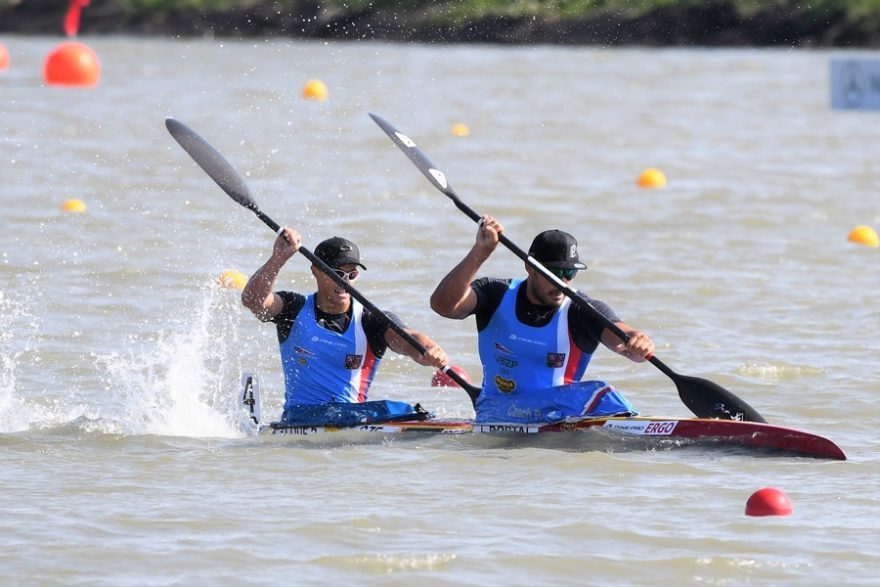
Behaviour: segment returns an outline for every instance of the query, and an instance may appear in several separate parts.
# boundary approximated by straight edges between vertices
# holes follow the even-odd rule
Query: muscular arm
[[[478,229],[475,243],[464,258],[440,282],[433,293],[430,299],[431,308],[441,316],[454,319],[462,319],[470,315],[474,310],[477,304],[477,297],[470,285],[483,263],[491,256],[498,244],[500,235],[504,227],[490,216],[483,216]]]
[[[242,304],[253,312],[260,320],[265,321],[271,320],[282,310],[284,305],[282,299],[274,291],[275,283],[282,267],[296,252],[301,242],[301,237],[299,233],[289,228],[284,228],[282,234],[276,238],[271,257],[251,277],[242,292],[241,296]]]

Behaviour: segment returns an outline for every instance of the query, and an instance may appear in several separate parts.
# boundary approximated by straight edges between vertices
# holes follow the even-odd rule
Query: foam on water
[[[56,429],[71,426],[90,433],[203,437],[241,437],[251,428],[235,392],[241,374],[240,349],[242,342],[237,322],[237,296],[221,288],[213,280],[202,288],[194,309],[183,308],[181,314],[186,322],[175,332],[160,331],[138,348],[107,354],[92,354],[103,389],[77,393],[75,382],[59,396],[47,398],[26,391],[16,377],[25,360],[41,360],[36,356],[27,358],[38,350],[40,321],[25,304],[0,294],[0,434],[32,429]],[[100,401],[90,401],[100,394]]]
[[[18,396],[16,374],[21,357],[32,349],[36,340],[39,323],[35,315],[23,304],[0,290],[0,433],[28,427],[35,417],[36,411],[32,405]]]
[[[749,377],[772,381],[791,380],[795,380],[803,378],[819,378],[826,374],[826,370],[818,367],[803,365],[795,365],[776,360],[764,363],[748,363],[735,370],[738,374]]]
[[[232,318],[238,299],[212,282],[203,288],[199,308],[189,314],[193,320],[180,332],[160,333],[152,348],[98,356],[96,362],[104,374],[107,393],[116,399],[109,413],[105,410],[99,417],[108,427],[104,432],[118,427],[121,433],[200,437],[240,437],[248,427],[244,413],[240,408],[233,388],[238,385],[241,371],[240,352],[241,336]]]

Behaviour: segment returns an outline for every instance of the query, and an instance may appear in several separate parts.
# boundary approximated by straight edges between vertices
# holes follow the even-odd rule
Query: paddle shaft
[[[241,177],[224,157],[197,133],[182,123],[170,118],[166,120],[166,126],[171,134],[196,162],[232,199],[252,212],[278,235],[283,234],[281,226],[261,210]],[[428,350],[401,326],[373,304],[326,263],[301,245],[297,250],[372,313],[423,356]],[[470,384],[447,364],[440,369],[466,391],[474,404],[481,389]]]
[[[749,421],[765,422],[764,418],[753,408],[729,391],[710,381],[678,374],[652,354],[648,360],[675,383],[684,404],[698,417],[718,417],[725,413]],[[371,117],[437,189],[449,197],[460,210],[478,224],[482,217],[461,200],[450,185],[444,173],[437,168],[408,136],[399,131],[390,123],[380,116],[370,113]],[[598,319],[602,325],[613,333],[625,343],[629,341],[629,335],[599,311],[585,298],[510,240],[503,234],[499,234],[499,241],[515,254],[556,286],[578,306],[586,310]]]

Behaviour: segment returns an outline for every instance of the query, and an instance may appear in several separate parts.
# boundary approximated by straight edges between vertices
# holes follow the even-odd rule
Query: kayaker
[[[480,220],[475,243],[463,259],[437,286],[431,297],[431,308],[442,316],[456,320],[476,315],[479,353],[483,369],[483,385],[475,406],[478,422],[554,422],[570,417],[637,413],[625,397],[603,381],[580,381],[599,343],[637,363],[654,354],[655,345],[647,334],[624,323],[608,305],[598,300],[587,298],[593,306],[631,337],[627,344],[607,329],[586,310],[573,303],[556,285],[526,262],[526,279],[475,278],[479,269],[497,248],[503,227],[494,217],[483,215]],[[578,272],[587,268],[579,259],[576,238],[561,230],[548,230],[536,235],[528,253],[566,283],[570,283]]]
[[[242,303],[262,321],[276,323],[286,390],[283,423],[349,424],[339,419],[339,412],[352,413],[352,423],[398,415],[384,412],[402,407],[403,402],[367,402],[369,389],[386,349],[407,356],[420,365],[442,367],[449,361],[445,351],[424,333],[404,329],[426,349],[424,356],[412,347],[382,319],[374,315],[314,264],[311,268],[318,290],[308,295],[287,291],[274,291],[276,280],[282,268],[300,247],[303,238],[296,230],[286,227],[275,241],[270,258],[250,277],[241,295]],[[350,283],[356,281],[366,267],[362,264],[358,247],[346,238],[332,237],[315,246],[314,254]],[[344,404],[358,404],[356,412],[346,409]],[[386,312],[397,324],[402,325],[397,317]],[[375,415],[369,412],[373,407],[379,411]]]

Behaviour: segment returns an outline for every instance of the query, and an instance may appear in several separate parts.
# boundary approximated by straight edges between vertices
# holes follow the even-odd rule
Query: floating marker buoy
[[[68,41],[60,44],[47,56],[44,66],[44,79],[47,84],[54,85],[90,87],[97,85],[100,77],[100,65],[97,56],[93,50],[84,44],[77,42]]]
[[[321,80],[313,79],[307,82],[303,88],[302,93],[303,98],[314,100],[325,100],[329,94],[326,86]]]
[[[638,178],[637,183],[638,186],[644,188],[661,188],[665,186],[667,182],[665,175],[659,169],[653,168],[649,168],[644,170]]]
[[[86,212],[87,208],[86,204],[82,201],[78,199],[68,199],[62,203],[61,210],[65,212],[77,213],[81,213]]]
[[[792,504],[790,498],[785,493],[778,489],[770,487],[765,487],[753,493],[748,499],[745,510],[745,514],[751,516],[767,516],[774,515],[783,516],[790,515],[793,510]]]
[[[433,375],[431,383],[432,387],[460,387],[445,371],[438,370]],[[450,370],[455,372],[466,382],[471,383],[472,381],[471,377],[465,369],[457,365],[450,366]]]
[[[233,270],[229,270],[222,272],[218,279],[220,285],[224,288],[242,290],[246,285],[248,280],[241,272]]]
[[[470,133],[470,129],[466,124],[460,123],[456,123],[451,126],[450,132],[453,136],[462,137],[468,136]]]
[[[858,225],[848,234],[848,240],[855,243],[867,246],[876,247],[880,246],[880,237],[874,229],[866,225]]]
[[[10,59],[8,51],[2,43],[0,43],[0,72],[8,68],[10,63]]]

